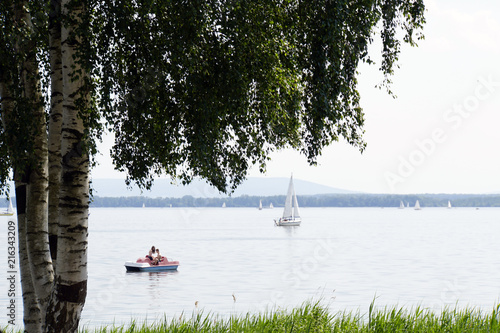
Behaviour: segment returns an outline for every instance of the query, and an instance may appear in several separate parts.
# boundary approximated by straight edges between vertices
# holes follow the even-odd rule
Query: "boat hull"
[[[294,218],[296,219],[283,219],[275,220],[275,225],[278,226],[300,226],[301,222],[301,219]]]
[[[125,262],[124,266],[128,272],[149,272],[170,271],[177,270],[179,263],[178,261],[169,261],[165,259],[157,265],[153,265],[149,259],[140,258],[135,262],[129,261]]]

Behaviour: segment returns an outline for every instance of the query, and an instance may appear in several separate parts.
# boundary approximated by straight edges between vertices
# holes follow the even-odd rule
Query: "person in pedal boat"
[[[152,262],[155,259],[156,255],[155,246],[152,246],[150,250],[149,251],[148,255],[145,256],[150,259]]]
[[[158,249],[156,249],[156,256],[153,263],[154,265],[158,265],[161,262],[162,258],[161,253],[160,255],[160,250]]]

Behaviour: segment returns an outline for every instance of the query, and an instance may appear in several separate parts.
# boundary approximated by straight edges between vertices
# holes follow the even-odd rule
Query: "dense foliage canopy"
[[[222,1],[218,0],[168,1],[143,0],[87,1],[85,12],[77,17],[70,14],[61,18],[63,24],[81,22],[74,36],[83,40],[77,52],[78,60],[91,75],[87,77],[76,73],[74,79],[87,79],[85,88],[93,101],[82,106],[81,117],[85,118],[89,144],[102,133],[103,124],[114,132],[116,139],[112,154],[118,169],[128,172],[129,179],[147,186],[155,175],[163,173],[189,181],[194,176],[202,176],[221,190],[240,184],[251,164],[258,163],[263,171],[270,152],[288,145],[302,151],[310,163],[314,163],[324,146],[342,137],[363,151],[363,116],[357,89],[356,69],[361,61],[371,62],[367,47],[379,33],[383,43],[381,68],[385,83],[389,83],[400,49],[400,38],[412,44],[419,38],[423,22],[424,5],[422,0],[297,1],[293,0]],[[33,43],[41,67],[48,68],[48,7],[42,1],[28,1],[27,5],[34,16],[35,34],[19,37],[12,22],[12,3],[1,3],[2,40],[1,71],[17,86],[17,75],[11,75],[12,64],[22,62],[15,50],[19,41]],[[0,131],[0,151],[4,157],[0,165],[0,181],[6,181],[11,161],[20,151],[8,153],[7,145],[28,153],[33,145],[29,136],[20,138],[12,133],[30,133],[29,111],[20,110],[30,103],[17,103],[16,123]],[[41,71],[41,78],[51,72]],[[19,91],[17,100],[23,96]]]

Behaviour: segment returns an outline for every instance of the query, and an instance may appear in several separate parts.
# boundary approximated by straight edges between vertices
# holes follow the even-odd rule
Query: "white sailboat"
[[[294,188],[293,181],[293,174],[290,179],[285,206],[282,217],[277,220],[274,220],[277,226],[299,226],[301,222],[301,218],[300,216],[298,203]]]
[[[259,204],[259,205],[258,209],[261,210],[262,210],[262,202],[260,199]]]
[[[274,208],[273,204],[271,203],[270,202],[269,208],[272,209]]]
[[[452,207],[451,203],[452,202],[448,201],[448,209],[451,209]]]
[[[417,210],[421,210],[421,208],[418,200],[417,199],[414,209]]]
[[[14,212],[11,200],[9,198],[9,206],[7,210],[5,211],[0,211],[0,216],[13,216],[14,214]]]
[[[400,201],[400,204],[399,209],[404,209],[405,207],[403,201]]]

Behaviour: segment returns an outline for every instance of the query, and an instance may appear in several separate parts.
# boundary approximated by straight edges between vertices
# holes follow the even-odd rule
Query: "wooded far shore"
[[[475,194],[420,194],[404,195],[382,194],[324,194],[322,195],[298,196],[299,207],[399,207],[401,203],[412,208],[418,199],[422,208],[429,207],[447,207],[450,200],[452,207],[500,207],[500,194],[483,195]],[[268,209],[271,205],[275,208],[284,207],[285,196],[244,196],[217,198],[197,198],[192,196],[155,198],[141,196],[119,197],[93,197],[90,207],[207,207],[253,207],[258,208],[261,201],[263,209]]]
[[[500,207],[500,194],[407,194],[403,195],[389,194],[322,194],[318,195],[297,196],[300,207],[390,207],[398,208],[403,201],[404,206],[413,208],[417,199],[422,207],[447,207],[450,200],[452,207]],[[245,195],[232,197],[206,198],[198,198],[187,195],[182,197],[153,197],[139,196],[107,197],[93,196],[90,206],[95,208],[100,207],[156,207],[160,208],[181,207],[253,207],[258,208],[261,201],[263,209],[269,209],[271,205],[275,208],[284,207],[285,196],[251,196]],[[0,210],[4,207],[8,207],[8,201],[4,199],[0,203]],[[11,200],[15,208],[15,196]]]

